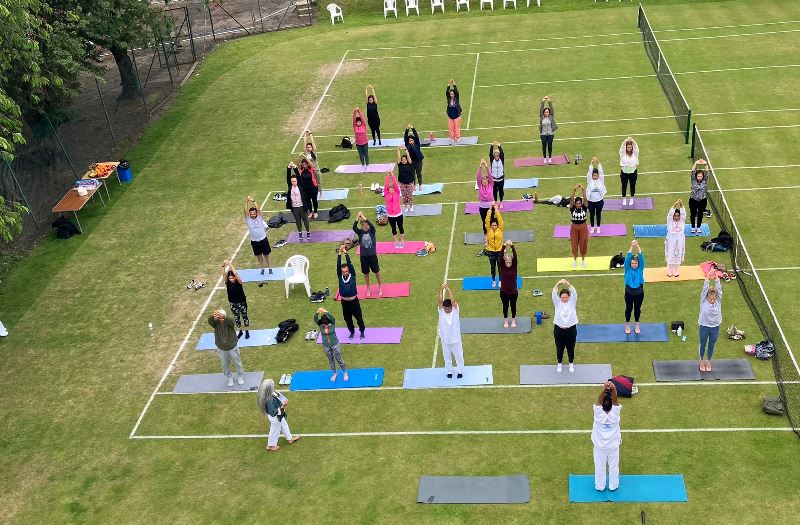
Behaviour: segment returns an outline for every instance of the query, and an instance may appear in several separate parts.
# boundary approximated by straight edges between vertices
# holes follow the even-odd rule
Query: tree
[[[13,237],[20,234],[22,230],[22,214],[27,213],[28,209],[20,203],[14,201],[8,202],[0,195],[0,238],[6,242],[12,241]]]

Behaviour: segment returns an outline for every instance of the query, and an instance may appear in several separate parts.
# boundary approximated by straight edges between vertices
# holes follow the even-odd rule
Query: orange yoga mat
[[[691,265],[689,266],[681,266],[679,277],[667,277],[667,267],[649,268],[645,268],[644,273],[645,282],[681,281],[696,280],[705,280],[705,274],[700,265]]]

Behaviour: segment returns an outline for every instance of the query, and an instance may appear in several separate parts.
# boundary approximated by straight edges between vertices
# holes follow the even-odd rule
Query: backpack
[[[329,216],[328,223],[338,222],[350,218],[350,212],[348,208],[343,204],[339,204],[330,209]]]
[[[50,225],[54,228],[57,228],[56,237],[59,239],[67,239],[74,235],[81,234],[80,230],[69,220],[63,217],[59,217]]]
[[[616,269],[624,266],[625,261],[625,257],[624,257],[621,252],[611,257],[609,269]]]
[[[767,360],[771,359],[774,355],[775,351],[774,346],[770,341],[763,340],[755,344],[755,357],[761,360]]]
[[[279,228],[283,225],[288,223],[289,221],[285,218],[281,212],[277,215],[270,218],[267,222],[268,228]]]
[[[276,336],[276,341],[279,343],[283,343],[287,341],[293,333],[299,329],[299,325],[294,318],[293,318],[282,321],[282,322],[278,324],[278,332]]]
[[[634,387],[634,378],[623,375],[619,375],[609,379],[616,387],[618,396],[629,398],[634,394],[638,392],[638,388]]]
[[[765,413],[772,415],[778,415],[780,416],[784,414],[784,406],[782,400],[778,397],[772,397],[768,398],[765,398],[762,403],[762,408]]]
[[[385,226],[388,222],[388,216],[387,211],[385,205],[376,205],[376,221],[378,225]]]
[[[352,149],[352,143],[351,139],[347,136],[343,136],[341,140],[340,144],[335,146],[342,148],[343,149]]]

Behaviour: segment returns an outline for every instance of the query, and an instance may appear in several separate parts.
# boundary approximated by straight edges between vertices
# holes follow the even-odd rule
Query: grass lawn
[[[492,364],[495,388],[401,390],[404,369],[443,365],[436,339],[436,291],[447,278],[466,317],[500,316],[496,292],[461,292],[462,277],[488,274],[488,261],[462,242],[465,233],[481,231],[479,217],[464,214],[464,202],[476,200],[475,171],[493,139],[504,143],[507,178],[539,177],[538,196],[566,195],[586,177],[586,160],[597,154],[606,167],[609,198],[620,197],[616,150],[627,135],[636,137],[642,152],[637,194],[653,196],[654,210],[603,213],[604,223],[626,223],[629,236],[591,239],[588,255],[608,257],[628,249],[634,224],[661,224],[673,202],[689,195],[689,152],[640,42],[634,4],[614,9],[573,1],[535,10],[512,13],[465,13],[385,23],[361,2],[344,3],[347,22],[225,42],[200,65],[171,108],[127,155],[135,171],[134,184],[114,193],[111,207],[89,206],[80,217],[86,233],[65,243],[49,239],[15,267],[0,286],[0,312],[11,333],[0,344],[0,523],[254,523],[276,518],[291,523],[633,522],[643,509],[652,522],[789,523],[799,514],[797,440],[785,420],[761,412],[761,398],[777,394],[771,363],[751,361],[757,379],[752,383],[655,385],[651,360],[696,358],[699,281],[647,284],[643,322],[686,321],[688,340],[632,345],[578,344],[577,363],[606,363],[643,384],[637,397],[623,401],[622,473],[684,474],[690,501],[684,504],[582,505],[568,503],[568,473],[591,473],[591,408],[597,387],[517,388],[521,364],[554,364],[551,325],[535,326],[531,334],[463,337],[467,364]],[[443,90],[450,77],[458,81],[463,109],[463,136],[478,135],[479,146],[425,149],[425,182],[445,182],[444,193],[415,198],[415,203],[443,203],[442,215],[406,219],[407,240],[434,241],[439,250],[426,258],[398,254],[380,257],[384,282],[412,282],[411,297],[361,302],[368,326],[404,326],[400,345],[369,345],[342,349],[349,368],[384,367],[384,390],[289,393],[292,431],[316,435],[268,456],[263,447],[267,424],[257,413],[254,394],[170,395],[179,375],[220,371],[216,355],[194,350],[210,308],[228,307],[224,292],[214,290],[222,261],[234,255],[238,268],[254,267],[242,220],[242,201],[251,193],[269,215],[284,208],[270,194],[285,190],[285,165],[296,158],[297,137],[313,114],[310,127],[318,136],[324,188],[351,188],[346,205],[371,217],[381,197],[357,190],[384,176],[333,174],[338,164],[357,163],[356,153],[333,147],[350,128],[352,107],[363,104],[364,84],[376,84],[384,137],[399,137],[407,123],[445,137]],[[648,14],[696,117],[737,223],[757,268],[797,267],[795,240],[776,231],[784,216],[774,203],[798,192],[793,177],[799,128],[800,118],[792,89],[800,74],[794,66],[757,71],[739,68],[794,63],[800,6],[790,1],[648,2]],[[517,244],[523,287],[518,315],[553,309],[548,292],[559,278],[570,278],[578,290],[580,323],[617,323],[623,321],[623,279],[611,271],[537,274],[537,257],[569,257],[569,240],[552,238],[553,225],[569,223],[567,210],[539,204],[532,212],[504,214],[507,230],[533,229],[536,242]],[[242,349],[244,368],[271,376],[328,366],[319,347],[302,339],[316,307],[296,288],[286,300],[282,282],[246,285],[252,328],[269,328],[292,316],[302,328],[287,345]],[[530,505],[419,506],[414,500],[420,475],[499,475],[527,473],[533,494]],[[543,94],[553,97],[559,124],[554,153],[583,154],[582,164],[515,169],[512,159],[541,154],[534,120]],[[296,252],[310,258],[312,289],[336,288],[334,245],[303,244],[272,250],[274,267]],[[790,323],[798,302],[786,284],[799,270],[764,270],[760,275],[791,344],[800,335]],[[735,322],[754,343],[760,334],[737,284],[725,284],[724,327]],[[641,239],[649,266],[664,266],[661,239]],[[714,358],[742,358],[742,343],[720,338]],[[687,240],[686,264],[697,264],[709,258],[694,237]],[[370,162],[393,162],[395,151],[370,149]],[[191,277],[208,283],[201,292],[184,289]],[[173,357],[175,365],[155,396],[150,396]],[[313,229],[347,229],[353,223],[312,224]],[[273,243],[295,229],[288,225],[269,233]],[[769,486],[770,502],[766,504],[758,486]],[[509,200],[533,190],[507,190]],[[379,229],[379,240],[390,240],[388,227]],[[339,305],[328,306],[341,322]]]

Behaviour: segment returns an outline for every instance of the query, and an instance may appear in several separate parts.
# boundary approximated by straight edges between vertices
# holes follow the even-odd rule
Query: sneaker
[[[463,378],[463,374],[462,373],[458,373],[457,376],[458,380],[459,379]]]
[[[360,332],[359,337],[359,338],[363,340],[364,338],[365,340],[365,334],[364,332]]]
[[[523,194],[522,198],[524,199],[522,200],[533,200],[533,195],[529,193],[525,193],[527,194]]]
[[[600,226],[597,226],[595,232],[598,234],[602,233],[601,232]]]
[[[633,206],[634,202],[634,200],[635,199],[631,198],[629,200],[629,206]]]
[[[594,234],[595,232],[595,228],[594,226],[590,226],[589,230],[590,234]]]
[[[187,289],[189,289],[193,288],[196,282],[193,278],[186,286]]]
[[[245,383],[245,382],[244,378],[240,375],[237,379],[237,384],[240,385],[244,385]]]
[[[534,297],[538,297],[543,296],[543,292],[542,291],[538,289],[534,289],[532,293],[532,294]]]
[[[622,202],[622,206],[626,206],[627,204],[627,199],[624,197],[623,196]]]
[[[195,290],[197,290],[201,289],[205,287],[205,284],[203,283],[199,283],[199,282],[194,285]]]
[[[585,259],[583,261],[582,259],[581,266],[584,268],[588,267],[587,266]]]
[[[353,339],[354,337],[354,332],[352,332],[348,335],[348,339]]]
[[[249,329],[247,330],[245,330],[245,339],[249,339],[250,337],[250,333]]]
[[[286,240],[284,239],[280,239],[282,240],[279,240],[272,246],[276,248],[280,248],[282,247],[286,244]]]
[[[569,363],[569,372],[574,372],[574,367],[573,363]]]
[[[271,275],[273,274],[273,270],[272,268],[268,268],[268,274]]]
[[[261,268],[260,271],[260,275],[264,275],[264,273],[265,269],[263,268]]]
[[[228,376],[227,386],[229,387],[233,387],[234,385],[234,380],[232,376]]]
[[[243,332],[244,331],[240,330],[237,335],[237,339],[240,339],[242,337],[243,333]]]
[[[558,374],[562,372],[562,364],[558,362],[556,370]]]
[[[284,384],[286,380],[286,374],[282,374],[280,379],[279,381],[279,385],[284,385]]]
[[[573,265],[572,263],[573,268],[577,268],[577,260],[573,260]]]
[[[448,379],[452,379],[453,375],[452,373],[450,373],[446,374],[446,375]]]

